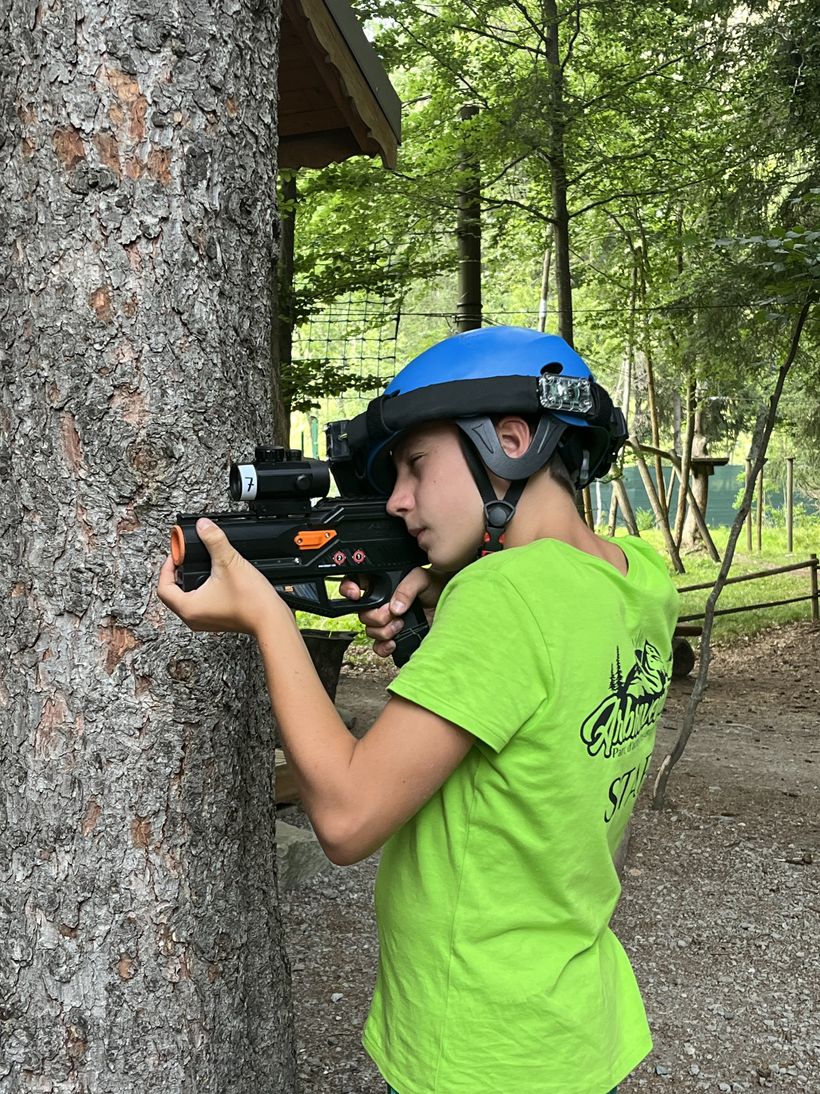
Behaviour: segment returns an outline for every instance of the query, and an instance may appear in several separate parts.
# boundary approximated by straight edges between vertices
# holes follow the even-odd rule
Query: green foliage
[[[334,618],[327,618],[307,612],[297,611],[295,615],[299,629],[307,629],[322,630],[332,632],[340,631],[355,632],[356,636],[353,641],[355,645],[364,646],[370,646],[371,640],[366,636],[364,626],[355,614]]]
[[[641,509],[635,510],[635,521],[639,532],[649,531],[655,527],[655,520],[654,515],[651,510]]]
[[[801,503],[796,503],[793,508],[793,526],[797,526],[803,534],[808,535],[814,534],[816,543],[820,547],[820,513],[811,512]],[[763,521],[765,526],[785,531],[787,524],[787,512],[785,507],[764,506]]]
[[[768,396],[774,372],[785,354],[793,316],[818,276],[820,160],[820,34],[810,0],[746,6],[701,0],[662,5],[560,3],[558,36],[564,99],[558,105],[546,53],[550,31],[542,3],[481,0],[424,5],[414,0],[357,0],[355,8],[373,36],[405,104],[403,144],[395,173],[358,158],[300,179],[296,315],[299,323],[329,301],[367,292],[379,294],[412,314],[401,322],[399,360],[404,361],[453,329],[456,205],[466,155],[481,161],[485,312],[489,321],[535,325],[544,252],[549,243],[552,213],[552,119],[562,122],[568,187],[576,344],[606,384],[617,386],[624,360],[633,360],[634,432],[648,435],[646,362],[653,362],[664,446],[672,445],[675,400],[695,381],[705,436],[729,449],[749,429]],[[811,316],[784,400],[782,432],[800,451],[800,487],[820,494],[819,321]],[[342,391],[345,375],[314,361],[291,378],[295,406],[313,404],[320,393]],[[459,108],[470,101],[481,109],[469,122],[458,121]]]

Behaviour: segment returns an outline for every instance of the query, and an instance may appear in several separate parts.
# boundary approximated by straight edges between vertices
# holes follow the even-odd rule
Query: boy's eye
[[[423,454],[419,453],[411,456],[408,460],[408,465],[412,466],[418,462],[422,458]]]

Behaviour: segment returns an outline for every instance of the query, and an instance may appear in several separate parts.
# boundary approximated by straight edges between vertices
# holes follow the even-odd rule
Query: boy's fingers
[[[355,601],[361,599],[363,592],[359,585],[351,579],[344,579],[339,586],[339,590],[342,596]]]
[[[348,577],[343,578],[339,588],[341,594],[349,599],[356,600],[360,599],[365,596],[370,589],[371,585],[370,579],[365,575],[358,575],[356,578]]]
[[[207,518],[200,518],[196,523],[196,531],[199,537],[206,547],[213,561],[225,565],[229,564],[236,553],[222,529]]]
[[[399,619],[394,619],[390,622],[381,626],[367,626],[365,633],[375,641],[387,641],[392,639],[404,628],[405,624],[403,620]]]
[[[386,626],[390,621],[392,617],[391,609],[389,605],[382,605],[381,607],[367,610],[359,613],[360,620],[367,628],[380,628]]]
[[[158,594],[163,603],[173,610],[180,602],[180,598],[185,595],[175,582],[175,565],[172,557],[169,553],[161,569],[158,584]]]
[[[417,567],[405,576],[397,587],[390,602],[391,611],[396,615],[402,615],[409,606],[430,584],[430,577],[424,569]]]

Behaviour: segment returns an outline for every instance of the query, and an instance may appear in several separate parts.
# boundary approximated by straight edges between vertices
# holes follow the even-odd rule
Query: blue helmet
[[[482,462],[500,477],[515,480],[529,477],[558,451],[579,488],[606,474],[627,436],[626,421],[579,355],[562,338],[525,328],[498,325],[452,336],[426,350],[400,371],[379,397],[371,401],[366,411],[347,424],[348,444],[362,458],[368,483],[380,493],[389,493],[394,476],[389,453],[404,430],[430,421],[453,420],[475,447]],[[541,418],[529,451],[519,459],[509,459],[500,447],[490,417],[518,413]]]

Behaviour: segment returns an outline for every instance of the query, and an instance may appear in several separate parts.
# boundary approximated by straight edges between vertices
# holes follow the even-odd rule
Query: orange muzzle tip
[[[171,533],[170,550],[175,566],[179,567],[183,564],[185,556],[185,541],[183,529],[179,525],[175,525]]]

